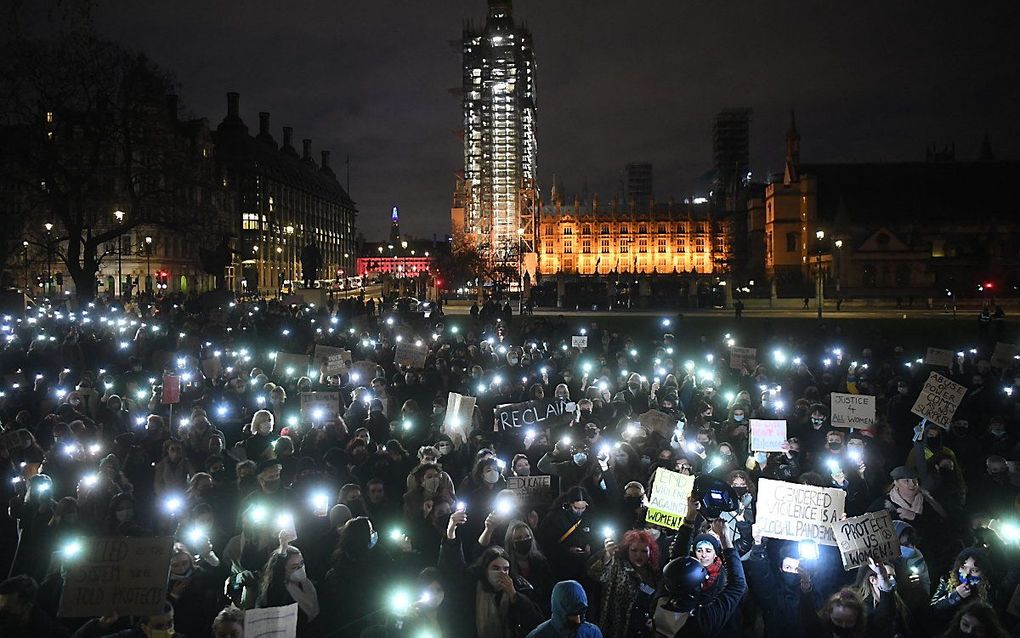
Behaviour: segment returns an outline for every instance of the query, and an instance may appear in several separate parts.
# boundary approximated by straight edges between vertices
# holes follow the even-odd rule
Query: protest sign
[[[939,348],[929,347],[924,358],[924,363],[929,365],[948,368],[952,366],[955,354],[953,351]]]
[[[162,390],[161,403],[165,405],[168,404],[176,404],[180,402],[181,387],[180,384],[180,377],[175,374],[164,374],[162,378]]]
[[[201,361],[201,369],[206,378],[212,381],[218,378],[222,372],[222,363],[218,357],[214,357],[209,359],[205,359]]]
[[[552,501],[551,476],[544,475],[540,476],[506,477],[506,489],[514,491],[519,503],[527,505],[549,505]]]
[[[874,512],[832,523],[832,531],[840,551],[844,569],[850,571],[868,563],[869,557],[877,563],[894,560],[900,556],[900,544],[888,510]]]
[[[990,359],[990,364],[994,367],[1001,369],[1005,369],[1013,365],[1016,361],[1015,357],[1020,353],[1020,346],[998,342],[996,344]]]
[[[676,427],[678,423],[678,418],[657,410],[649,410],[638,417],[639,423],[648,430],[657,433],[668,440],[673,436]]]
[[[583,349],[587,348],[588,337],[585,335],[576,335],[571,337],[571,346],[575,348]]]
[[[295,638],[298,618],[298,603],[294,603],[285,606],[251,609],[244,611],[244,635],[248,638]]]
[[[273,376],[284,378],[300,377],[308,375],[309,360],[307,355],[303,354],[286,353],[280,352],[276,356],[273,372]]]
[[[343,354],[331,355],[327,358],[323,372],[327,376],[338,376],[346,372],[351,361],[350,353],[348,351],[346,356]]]
[[[476,402],[476,397],[463,395],[453,392],[449,392],[447,406],[444,418],[444,426],[447,428],[457,428],[465,432],[471,429],[473,413]]]
[[[750,419],[750,451],[755,452],[779,452],[784,451],[783,447],[787,439],[787,422],[783,420],[772,420]]]
[[[756,348],[752,348],[733,346],[730,351],[730,369],[744,369],[753,370],[756,365],[756,361],[757,353]]]
[[[830,524],[839,520],[844,512],[845,492],[840,489],[818,487],[763,478],[758,481],[758,505],[752,534],[773,538],[791,540],[813,540],[820,544],[835,546],[836,542]]]
[[[340,397],[339,392],[330,392],[319,391],[315,392],[303,392],[300,396],[300,415],[302,423],[321,423],[327,420],[334,420],[340,416]]]
[[[695,476],[682,474],[662,468],[657,468],[654,476],[651,495],[646,515],[646,522],[670,529],[675,530],[679,529],[687,512],[687,504],[693,490],[695,480]]]
[[[426,344],[419,342],[418,343],[405,340],[396,344],[395,355],[394,360],[397,365],[412,368],[424,368],[428,349]]]
[[[931,372],[911,410],[911,412],[943,428],[948,429],[957,408],[966,392],[966,388],[935,372]]]
[[[497,405],[494,409],[494,431],[508,430],[531,426],[555,427],[569,423],[576,408],[576,403],[553,399],[540,399],[521,403]]]
[[[376,377],[378,372],[376,363],[366,360],[362,360],[357,362],[352,363],[350,368],[350,383],[355,386],[361,386],[370,387],[371,380]]]
[[[870,395],[846,394],[833,392],[830,396],[830,424],[835,427],[858,428],[866,429],[875,423],[876,417],[876,402],[875,397]]]
[[[314,349],[311,367],[317,372],[321,370],[324,365],[328,367],[329,363],[330,357],[334,356],[343,355],[344,349],[339,347],[317,344]],[[339,374],[342,370],[331,373],[334,374]],[[331,374],[328,370],[324,372],[328,375]]]
[[[106,616],[114,611],[124,616],[145,616],[159,612],[166,597],[169,565],[173,541],[172,537],[139,537],[135,538],[83,537],[80,541],[80,553],[72,560],[64,560],[65,576],[60,600],[58,617],[73,617]]]

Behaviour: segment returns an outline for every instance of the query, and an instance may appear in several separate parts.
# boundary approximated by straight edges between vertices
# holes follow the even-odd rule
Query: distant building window
[[[659,241],[657,247],[657,252],[661,254],[667,252],[667,246],[665,241]]]
[[[591,253],[591,241],[587,239],[582,241],[582,253],[588,254]]]
[[[259,215],[256,213],[244,213],[242,216],[242,230],[259,230]]]
[[[645,234],[649,231],[647,231],[647,226],[643,225],[640,225],[639,229],[639,233],[641,234]]]
[[[552,242],[546,242],[545,245],[545,253],[548,254],[552,254],[553,252],[553,246]]]
[[[660,234],[664,234],[668,232],[667,230],[667,226],[664,224],[660,224],[658,227],[658,233]]]
[[[623,253],[629,253],[629,244],[627,240],[623,238],[620,242],[620,252]]]
[[[587,225],[584,225],[582,229],[582,234],[586,235],[590,235],[591,233],[591,227]]]
[[[564,254],[571,254],[572,252],[572,243],[570,242],[565,242],[563,245],[563,250]]]
[[[572,235],[572,228],[566,225],[563,229],[563,235]]]
[[[647,253],[647,241],[643,239],[639,240],[639,253]]]
[[[545,227],[545,235],[549,236],[553,235],[553,226],[549,225]]]
[[[607,255],[610,251],[610,243],[608,239],[603,239],[601,242],[601,247],[600,252]]]
[[[628,234],[628,226],[625,224],[621,226],[620,231],[621,234]]]
[[[786,252],[796,252],[798,245],[798,232],[788,232],[786,235]]]
[[[601,234],[606,235],[610,233],[610,230],[608,225],[602,225],[600,230]]]

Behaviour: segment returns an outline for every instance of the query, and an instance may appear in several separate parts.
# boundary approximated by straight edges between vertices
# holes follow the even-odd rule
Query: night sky
[[[533,33],[538,64],[538,134],[540,185],[547,195],[555,172],[569,192],[580,191],[583,179],[606,200],[615,191],[625,162],[649,161],[655,164],[655,194],[659,198],[705,192],[711,165],[711,123],[714,112],[732,106],[753,108],[751,162],[756,177],[781,171],[789,108],[797,110],[804,162],[924,160],[925,145],[956,143],[957,159],[974,159],[986,130],[999,157],[1020,157],[1020,2],[879,1],[845,2],[826,0],[662,0],[658,1],[515,0],[514,16],[527,21]],[[316,159],[321,149],[332,149],[334,169],[343,181],[343,156],[351,155],[351,193],[359,207],[359,227],[370,240],[387,233],[389,206],[400,205],[403,231],[420,236],[448,233],[453,174],[462,167],[462,146],[451,132],[461,127],[460,102],[447,91],[460,85],[459,40],[464,19],[484,20],[485,0],[255,0],[210,2],[206,0],[101,1],[96,20],[100,31],[132,48],[142,49],[177,76],[188,111],[217,125],[225,114],[225,92],[240,91],[242,118],[257,133],[258,111],[271,111],[274,137],[280,142],[282,125],[294,125],[296,140],[311,137]]]

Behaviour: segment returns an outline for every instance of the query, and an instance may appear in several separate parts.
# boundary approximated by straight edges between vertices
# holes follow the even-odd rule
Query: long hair
[[[853,589],[862,600],[866,607],[876,607],[879,602],[874,596],[874,591],[870,581],[871,576],[877,577],[868,564],[863,564],[858,569]],[[895,613],[903,628],[909,625],[909,612],[904,602],[896,589],[889,592],[881,592],[882,596],[892,595],[894,600]],[[891,573],[895,574],[895,567],[888,563],[884,563]]]
[[[370,550],[369,545],[371,537],[371,526],[368,518],[363,516],[350,519],[344,525],[340,533],[337,549],[334,553],[333,558],[334,563],[342,559],[359,561],[367,557]]]
[[[295,547],[288,545],[284,550],[278,549],[271,554],[262,572],[259,589],[258,606],[279,606],[289,602],[289,595],[285,595],[287,578],[285,571],[287,562],[291,556],[300,555],[300,551]]]
[[[756,483],[746,471],[740,469],[736,469],[727,473],[725,477],[725,482],[730,485],[736,478],[740,478],[744,480],[748,490],[748,491],[756,501],[757,499],[757,488]]]
[[[502,547],[497,545],[493,545],[485,549],[476,561],[469,568],[470,573],[476,577],[489,592],[492,588],[488,581],[486,574],[488,567],[493,561],[501,558],[506,560],[512,565],[511,558],[507,551]]]
[[[508,525],[504,539],[504,547],[509,548],[514,547],[514,534],[521,529],[527,529],[531,536],[530,548],[526,555],[526,560],[532,565],[538,562],[546,562],[546,558],[543,553],[539,550],[536,540],[534,532],[528,524],[521,520],[514,520]],[[510,563],[511,576],[519,576],[519,566],[516,551],[511,551],[507,549],[507,557]]]
[[[1009,634],[1002,625],[994,609],[987,602],[977,601],[961,607],[955,614],[942,638],[953,638],[962,637],[971,634],[963,634],[960,630],[960,620],[965,615],[972,616],[981,626],[984,638],[1006,638]]]
[[[829,598],[817,615],[824,625],[828,625],[832,610],[839,605],[853,611],[857,617],[857,622],[854,628],[853,638],[864,638],[867,634],[867,615],[864,604],[860,596],[851,589],[845,588],[829,597]]]
[[[948,575],[948,590],[952,591],[961,584],[959,577],[959,570],[968,559],[973,559],[976,567],[981,570],[981,583],[975,589],[978,599],[983,602],[987,602],[991,566],[987,554],[984,550],[970,547],[963,550],[958,554]]]
[[[629,556],[629,550],[631,546],[637,543],[643,543],[649,548],[649,565],[652,571],[656,573],[659,571],[660,553],[658,544],[649,531],[641,529],[631,529],[625,533],[622,540],[616,550],[616,556],[617,560],[627,560]]]

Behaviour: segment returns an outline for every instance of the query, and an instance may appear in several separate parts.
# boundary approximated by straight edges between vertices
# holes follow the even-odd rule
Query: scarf
[[[479,581],[476,585],[476,596],[475,600],[477,637],[482,638],[512,638],[513,633],[509,625],[509,597],[498,593],[489,593]]]
[[[716,584],[721,572],[722,563],[721,559],[717,556],[712,563],[706,568],[709,574],[709,576],[702,585],[702,590],[705,591],[710,590]]]
[[[306,615],[309,622],[313,621],[318,615],[320,610],[315,588],[311,581],[305,581],[299,584],[292,581],[288,581],[286,587],[288,592],[294,601],[298,603],[299,607]]]
[[[889,500],[897,507],[897,512],[901,520],[911,521],[923,513],[924,500],[924,496],[921,490],[918,490],[911,502],[908,503],[899,493],[894,486],[890,491],[888,495]]]

